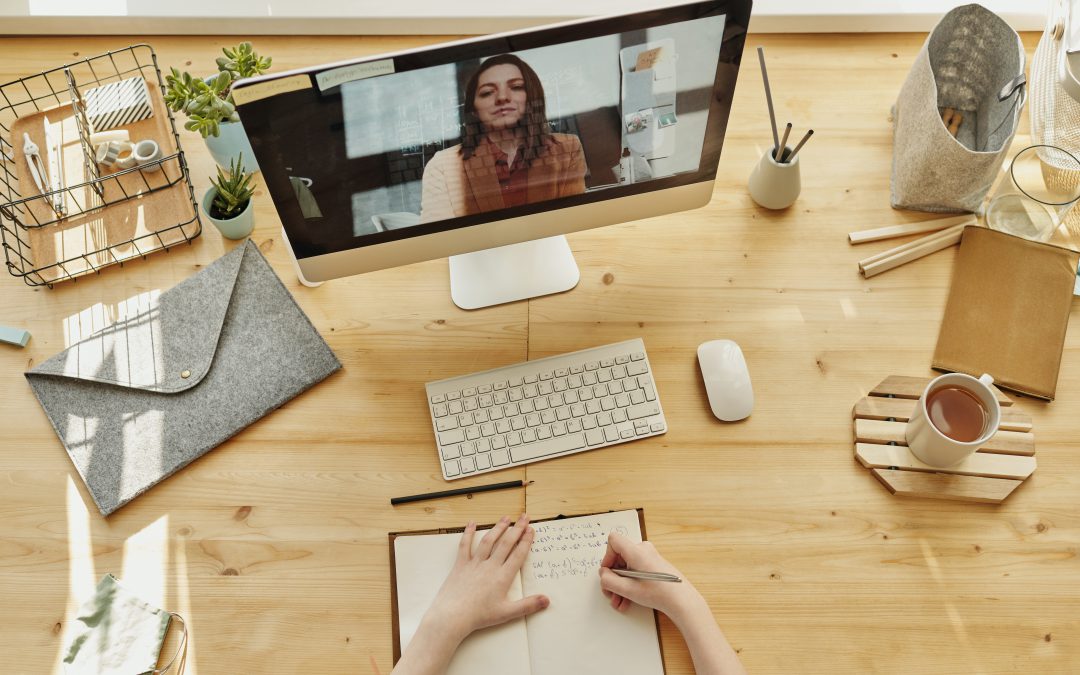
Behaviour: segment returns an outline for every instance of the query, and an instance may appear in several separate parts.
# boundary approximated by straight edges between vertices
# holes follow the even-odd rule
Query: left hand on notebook
[[[450,629],[462,639],[473,631],[507,622],[539,611],[547,607],[551,601],[544,595],[534,595],[518,600],[509,600],[507,594],[511,583],[523,564],[534,539],[534,531],[528,524],[528,516],[523,515],[511,527],[509,517],[504,517],[484,535],[475,551],[472,546],[477,527],[471,522],[463,533],[455,564],[441,588],[427,615],[445,629]]]

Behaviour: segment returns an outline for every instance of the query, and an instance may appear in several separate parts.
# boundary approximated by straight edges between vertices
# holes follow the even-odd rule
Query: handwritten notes
[[[568,522],[551,521],[534,526],[536,534],[527,563],[534,579],[539,582],[553,581],[570,576],[595,576],[607,547],[607,534],[611,531],[617,531],[625,535],[629,532],[624,524],[606,528],[600,520],[577,519]]]

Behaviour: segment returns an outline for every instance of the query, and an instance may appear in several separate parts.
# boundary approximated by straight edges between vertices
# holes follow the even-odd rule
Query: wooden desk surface
[[[750,38],[712,204],[696,211],[574,234],[569,238],[582,271],[581,285],[570,293],[469,313],[451,305],[445,259],[334,281],[316,289],[300,287],[290,269],[270,199],[259,192],[255,239],[345,366],[345,370],[250,428],[106,520],[99,516],[21,373],[107,322],[118,302],[173,286],[232,247],[210,226],[196,243],[53,289],[32,289],[6,274],[0,276],[0,323],[28,328],[34,335],[27,349],[0,348],[0,672],[56,673],[75,609],[104,572],[113,572],[148,599],[185,615],[192,632],[188,674],[333,672],[388,673],[392,666],[387,531],[490,521],[505,513],[556,514],[644,506],[651,540],[702,589],[750,672],[947,673],[1074,672],[1080,660],[1080,421],[1080,329],[1069,332],[1056,403],[1018,402],[1034,418],[1040,469],[1001,507],[891,497],[852,457],[851,407],[887,374],[928,375],[955,252],[947,251],[867,281],[856,273],[856,261],[889,245],[848,246],[848,231],[920,218],[889,209],[890,106],[925,36],[903,35],[766,36]],[[423,382],[637,336],[646,340],[671,428],[663,437],[508,471],[497,478],[536,480],[529,489],[390,508],[389,497],[441,488],[426,416]],[[759,73],[751,47],[766,44],[778,118],[818,131],[802,153],[803,195],[792,209],[775,214],[755,207],[744,188],[752,166],[771,140]],[[710,417],[694,358],[697,344],[721,336],[740,342],[750,364],[758,404],[748,421],[727,426]],[[260,37],[254,42],[279,70],[435,41],[431,38]],[[141,40],[109,37],[0,40],[0,79],[5,81]],[[209,72],[219,47],[240,39],[153,37],[160,63]],[[197,136],[183,132],[198,195],[206,188],[213,164]],[[669,622],[661,624],[669,674],[692,672],[686,648]],[[1026,35],[1030,55],[1039,36]]]

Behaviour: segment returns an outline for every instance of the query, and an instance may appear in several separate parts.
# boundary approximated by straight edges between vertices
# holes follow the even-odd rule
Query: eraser
[[[0,342],[16,345],[20,347],[25,347],[31,337],[28,331],[0,325]]]

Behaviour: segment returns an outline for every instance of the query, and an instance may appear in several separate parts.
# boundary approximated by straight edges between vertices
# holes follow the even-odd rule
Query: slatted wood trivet
[[[929,466],[917,459],[906,446],[905,431],[907,422],[915,410],[917,400],[930,382],[929,378],[889,376],[853,408],[855,456],[892,493],[896,495],[1001,504],[1036,468],[1034,435],[1030,416],[1012,409],[1013,401],[995,388],[1002,409],[999,430],[980,450],[959,464],[945,468]]]

